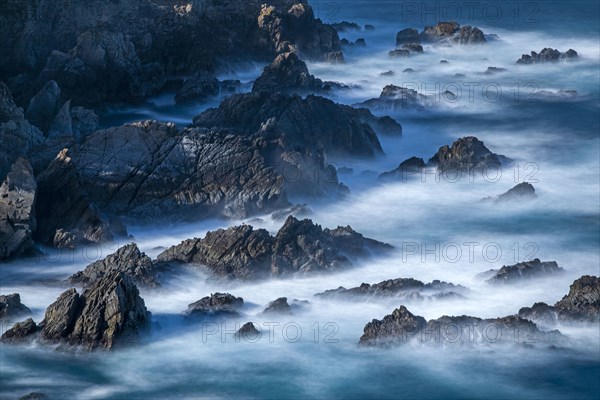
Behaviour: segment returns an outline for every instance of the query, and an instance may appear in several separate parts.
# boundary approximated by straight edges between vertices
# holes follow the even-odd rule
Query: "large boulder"
[[[244,225],[208,233],[204,239],[190,239],[168,249],[157,256],[158,261],[165,263],[192,263],[206,267],[215,277],[234,279],[256,279],[270,276],[283,277],[314,272],[326,272],[338,270],[352,265],[350,259],[355,259],[374,253],[383,253],[392,247],[365,237],[348,227],[341,227],[334,230],[324,229],[309,220],[299,220],[290,216],[274,237],[264,229],[255,230],[250,226]]]
[[[149,287],[154,288],[160,286],[157,268],[153,265],[152,261],[145,253],[141,252],[135,243],[131,243],[120,248],[114,253],[89,265],[82,271],[76,273],[69,277],[67,281],[72,284],[77,284],[85,286],[89,286],[112,271],[120,271],[130,276],[133,280],[135,284],[141,287]]]
[[[521,282],[544,277],[553,276],[564,273],[564,269],[558,266],[558,264],[554,261],[542,262],[538,259],[524,262],[509,266],[504,266],[498,270],[490,270],[494,274],[485,282],[492,284],[508,284]]]
[[[35,214],[37,186],[31,166],[27,160],[19,158],[13,165],[11,170],[0,187],[0,259],[5,259],[15,256],[30,254],[35,251],[33,237],[37,224]]]
[[[416,44],[420,44],[421,42],[418,31],[412,28],[408,28],[402,30],[397,33],[396,40],[396,48],[400,48],[404,45]]]
[[[122,272],[118,271],[111,271],[95,282],[80,295],[73,288],[60,295],[58,299],[47,308],[44,320],[40,323],[42,340],[48,342],[69,344],[75,346],[82,346],[91,350],[100,347],[110,349],[117,345],[138,340],[140,335],[150,327],[150,314],[146,309],[144,301],[139,295],[139,291],[131,278]]]
[[[523,54],[521,58],[517,62],[517,64],[526,65],[530,64],[545,63],[549,62],[554,63],[561,61],[572,61],[578,59],[578,54],[575,50],[571,49],[563,53],[558,50],[550,48],[544,48],[538,53],[532,50],[530,55]]]
[[[0,295],[0,322],[4,323],[9,322],[26,315],[30,315],[31,313],[30,309],[21,303],[20,295],[17,293],[6,295]]]
[[[435,155],[429,159],[428,166],[435,166],[441,172],[457,170],[485,170],[491,167],[493,170],[501,168],[503,162],[507,162],[507,158],[493,153],[485,146],[483,142],[474,137],[470,136],[461,138],[457,140],[450,146],[442,146]]]

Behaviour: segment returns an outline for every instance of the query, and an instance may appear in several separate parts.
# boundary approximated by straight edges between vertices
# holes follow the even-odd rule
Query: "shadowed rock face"
[[[578,59],[578,54],[574,49],[570,49],[566,52],[562,53],[558,50],[550,48],[545,48],[539,53],[534,52],[536,51],[531,51],[530,55],[523,54],[521,58],[517,62],[517,64],[525,65],[532,64],[551,62],[553,63],[561,61],[572,61]]]
[[[382,173],[379,177],[379,179],[386,180],[401,180],[405,181],[411,177],[419,177],[419,173],[422,169],[426,168],[426,164],[422,158],[412,157],[402,162],[395,170]]]
[[[510,266],[504,266],[498,270],[492,270],[488,272],[493,273],[493,276],[485,281],[488,283],[493,284],[507,284],[520,282],[543,277],[546,276],[552,276],[564,273],[564,269],[558,266],[558,265],[555,261],[541,262],[538,258],[532,261],[520,263]]]
[[[0,322],[6,322],[13,321],[16,319],[25,315],[30,315],[31,313],[30,309],[21,303],[20,295],[17,293],[6,295],[0,295]]]
[[[30,164],[27,160],[20,158],[13,165],[5,180],[0,187],[0,260],[35,252],[32,236],[36,229],[35,207],[37,187]]]
[[[445,347],[475,345],[533,345],[550,346],[565,342],[566,338],[557,331],[543,332],[532,322],[516,316],[509,316],[501,318],[488,319],[466,316],[445,316],[427,321],[422,317],[414,315],[402,306],[380,320],[374,320],[365,326],[364,332],[359,341],[360,346],[388,346],[409,343],[440,347]]]
[[[124,273],[131,277],[136,285],[148,287],[159,287],[158,270],[153,264],[151,259],[138,249],[137,244],[133,243],[122,247],[112,254],[87,266],[83,271],[79,271],[68,278],[67,282],[74,284],[78,284],[88,287],[112,271],[119,271]]]
[[[238,310],[243,307],[244,302],[243,298],[234,296],[227,293],[215,293],[200,300],[189,305],[187,311],[186,310],[187,319],[196,319],[204,317],[232,317],[239,316]]]
[[[340,51],[339,38],[335,30],[314,17],[312,9],[305,1],[275,0],[266,5],[259,1],[240,1],[191,3],[187,5],[163,6],[152,0],[136,0],[124,2],[63,2],[30,0],[24,1],[6,0],[0,20],[1,53],[7,55],[0,62],[0,80],[26,72],[28,79],[14,80],[14,88],[26,102],[47,82],[53,80],[59,84],[66,98],[73,99],[76,104],[87,104],[105,101],[138,101],[162,88],[170,77],[201,71],[209,72],[232,59],[271,59],[277,54],[294,50],[312,59],[325,60]]]
[[[239,279],[256,279],[271,276],[285,277],[298,273],[325,272],[333,271],[351,266],[350,258],[365,256],[372,252],[384,252],[392,247],[365,237],[348,227],[332,230],[324,229],[308,220],[299,220],[290,216],[274,238],[264,229],[255,230],[250,226],[239,226],[207,233],[205,239],[190,239],[168,249],[158,255],[158,261],[165,263],[193,263],[205,266],[217,277]]]
[[[44,320],[40,324],[41,330],[41,337],[44,341],[81,346],[91,349],[102,347],[110,349],[116,345],[131,340],[137,340],[138,336],[150,326],[150,314],[146,309],[144,302],[131,278],[120,271],[111,271],[95,282],[80,295],[73,288],[60,295],[58,299],[47,308]]]

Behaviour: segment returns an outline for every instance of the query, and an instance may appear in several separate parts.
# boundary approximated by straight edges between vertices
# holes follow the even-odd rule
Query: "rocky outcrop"
[[[529,183],[523,182],[510,189],[506,192],[494,198],[489,197],[482,200],[489,201],[491,200],[495,203],[520,202],[533,200],[537,198],[534,187]]]
[[[493,170],[498,169],[505,163],[509,161],[506,157],[492,153],[484,144],[484,143],[473,136],[460,138],[450,146],[443,146],[438,151],[428,162],[428,166],[435,166],[439,172],[458,170],[485,170],[491,168]]]
[[[0,322],[4,323],[13,321],[21,317],[32,314],[31,313],[30,309],[21,303],[20,295],[17,293],[6,295],[0,295]]]
[[[531,64],[544,63],[548,62],[555,63],[561,61],[573,61],[578,59],[578,54],[575,50],[571,49],[563,53],[558,50],[550,48],[544,48],[538,53],[532,50],[530,55],[523,54],[521,58],[517,62],[517,64],[526,65]]]
[[[30,101],[25,113],[25,117],[44,132],[47,132],[51,125],[61,106],[61,92],[58,84],[54,81],[48,81]]]
[[[15,324],[14,323],[13,327],[4,332],[0,338],[0,341],[7,343],[14,343],[12,344],[23,343],[32,340],[39,329],[31,317],[26,320]]]
[[[0,259],[5,259],[16,256],[34,253],[35,249],[32,237],[37,225],[35,214],[37,185],[34,177],[32,168],[27,160],[19,158],[14,164],[0,187]]]
[[[271,316],[284,315],[288,315],[292,314],[291,308],[287,301],[287,297],[283,297],[275,300],[269,303],[268,305],[262,313],[259,314],[262,316]]]
[[[210,317],[234,317],[239,316],[238,310],[242,308],[244,303],[243,298],[234,296],[227,293],[215,293],[200,300],[189,305],[186,314],[186,319],[196,319]]]
[[[211,97],[217,96],[220,92],[220,83],[214,75],[206,72],[200,72],[185,80],[182,86],[176,94],[175,99],[176,103],[181,103],[195,101],[204,101]]]
[[[403,109],[413,109],[422,110],[433,103],[433,99],[426,95],[420,93],[413,89],[392,85],[388,85],[383,88],[382,92],[378,98],[370,99],[364,102],[358,104],[358,106],[365,107],[374,112],[396,112]]]
[[[457,22],[440,22],[433,26],[428,26],[419,34],[421,41],[432,43],[457,44],[462,45],[481,44],[487,41],[483,33],[480,29],[468,25],[461,27]]]
[[[37,177],[38,191],[38,200],[36,204],[36,212],[38,223],[38,227],[35,237],[40,242],[60,248],[71,247],[78,243],[97,243],[112,240],[113,236],[110,230],[109,223],[100,213],[96,205],[90,201],[80,181],[80,175],[67,149],[63,149],[41,174]]]
[[[82,271],[77,272],[67,279],[67,283],[81,285],[86,288],[112,271],[117,271],[125,273],[132,278],[135,284],[141,287],[146,287],[155,288],[160,286],[159,279],[159,270],[153,265],[152,261],[145,253],[141,252],[134,242],[120,248],[114,253],[89,265]]]
[[[461,45],[469,45],[486,43],[487,41],[485,36],[483,32],[478,28],[470,26],[462,26],[458,31],[452,38],[453,43]]]
[[[554,346],[565,342],[566,338],[557,331],[546,332],[541,330],[532,322],[516,316],[509,316],[501,318],[488,319],[466,316],[445,316],[427,321],[422,317],[414,315],[402,306],[380,320],[374,320],[365,326],[364,332],[359,341],[360,346],[389,346],[410,343],[438,347],[464,346],[471,345],[499,345]]]
[[[396,48],[400,48],[404,45],[417,44],[421,44],[421,40],[417,29],[410,28],[406,28],[398,32],[396,38]]]
[[[29,123],[24,116],[23,110],[14,103],[13,98],[9,89],[4,83],[0,81],[0,180],[4,180],[14,162],[20,157],[25,156],[33,147],[42,143],[44,139],[42,132],[36,127]]]
[[[559,324],[592,323],[597,324],[600,319],[600,277],[586,275],[574,281],[569,290],[570,292],[552,306],[542,302],[536,303],[531,307],[525,307],[520,309],[518,313],[520,317],[529,319],[541,325],[549,327],[553,327]]]
[[[400,180],[405,181],[411,177],[418,176],[420,171],[426,168],[426,164],[422,158],[412,157],[399,164],[397,168],[391,171],[385,172],[379,175],[379,179],[384,180]]]
[[[351,266],[351,259],[367,256],[373,252],[382,253],[392,247],[365,237],[348,227],[339,227],[334,230],[324,229],[308,220],[299,220],[290,216],[274,238],[264,229],[255,230],[250,226],[244,225],[207,233],[204,239],[190,239],[168,249],[158,255],[158,261],[165,263],[194,263],[208,268],[216,277],[234,279],[258,279],[270,276],[285,277],[300,273],[326,272],[338,270]]]
[[[317,297],[333,299],[356,300],[363,300],[382,297],[395,297],[410,301],[418,301],[430,299],[455,298],[464,298],[461,293],[465,293],[468,290],[462,286],[436,280],[426,284],[418,280],[410,278],[397,278],[388,280],[375,284],[362,283],[360,286],[348,289],[342,287],[315,294]]]
[[[251,341],[253,340],[257,340],[261,337],[261,332],[257,329],[252,322],[246,322],[235,334],[235,339],[242,339]]]
[[[341,21],[341,22],[329,24],[339,32],[356,31],[361,31],[361,26],[356,23],[352,22],[345,21]]]
[[[139,295],[139,291],[131,278],[122,272],[118,271],[110,271],[100,279],[96,281],[80,295],[73,289],[68,290],[59,296],[57,300],[47,308],[44,320],[38,325],[41,329],[41,339],[46,342],[61,343],[93,349],[100,347],[110,349],[118,345],[137,340],[142,333],[150,327],[150,314],[146,309],[143,299]]]
[[[524,262],[509,266],[504,266],[498,270],[490,270],[489,273],[493,273],[490,278],[486,280],[487,283],[494,284],[508,284],[521,282],[548,276],[552,276],[564,273],[564,269],[558,266],[558,264],[554,261],[542,262],[538,259],[534,259],[533,261]]]
[[[355,111],[352,107],[337,104],[325,98],[309,95],[304,99],[296,95],[290,96],[282,93],[270,94],[263,92],[233,96],[225,100],[218,108],[208,110],[194,118],[194,125],[208,128],[215,127],[231,129],[245,135],[251,135],[262,130],[263,134],[280,138],[285,144],[293,147],[300,146],[326,151],[329,155],[371,157],[384,153],[371,123],[375,125],[378,119],[368,112]]]

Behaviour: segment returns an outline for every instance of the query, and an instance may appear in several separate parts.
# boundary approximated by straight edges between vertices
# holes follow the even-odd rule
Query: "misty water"
[[[350,21],[376,26],[375,31],[339,33],[350,40],[365,38],[368,47],[345,50],[346,65],[308,63],[310,72],[321,79],[341,82],[353,88],[332,94],[334,101],[352,105],[378,96],[387,83],[414,88],[439,100],[425,110],[386,111],[404,126],[402,138],[379,136],[385,155],[376,160],[332,159],[334,166],[353,168],[353,173],[338,176],[352,191],[347,199],[332,203],[309,202],[310,218],[324,227],[345,226],[396,247],[391,255],[361,261],[355,268],[337,274],[248,283],[215,282],[198,270],[183,272],[159,290],[140,290],[147,307],[161,327],[137,346],[114,352],[72,353],[34,345],[23,347],[3,346],[0,355],[1,398],[10,398],[35,390],[57,398],[112,399],[157,398],[532,398],[598,398],[600,391],[600,330],[598,326],[558,327],[570,340],[569,347],[553,349],[516,345],[508,349],[491,346],[404,346],[388,349],[363,349],[356,345],[366,323],[381,318],[403,304],[413,313],[429,319],[447,315],[468,315],[491,318],[515,314],[521,308],[542,301],[552,305],[568,292],[571,283],[583,274],[600,274],[599,74],[598,4],[594,2],[546,2],[488,3],[503,11],[501,18],[479,11],[468,17],[465,2],[427,2],[432,14],[405,8],[408,3],[419,6],[426,3],[386,1],[311,2],[324,22]],[[22,302],[31,308],[35,321],[42,321],[45,308],[66,288],[54,283],[113,252],[127,241],[63,252],[47,249],[47,256],[3,264],[0,273],[2,293],[20,292]],[[424,173],[391,183],[379,182],[376,176],[414,155],[428,160],[440,147],[464,136],[477,136],[492,151],[515,161],[503,170],[459,178]],[[469,287],[466,299],[404,302],[392,298],[353,302],[315,298],[313,294],[341,286],[350,287],[401,277],[429,282],[438,279]],[[487,34],[498,34],[498,39],[482,46],[462,47],[425,46],[424,55],[396,59],[388,57],[398,31],[406,27],[422,28],[452,15],[451,3],[463,11],[459,23],[478,26]],[[245,222],[275,233],[283,223],[266,214],[246,221],[215,220],[156,226],[130,224],[128,228],[139,248],[153,258],[165,248],[190,237],[202,237],[208,231]],[[175,106],[171,95],[160,96],[139,107],[112,107],[103,111],[102,124],[108,126],[143,119],[169,120],[185,127],[201,110],[218,105],[219,98],[203,105]],[[489,286],[474,276],[480,272],[535,258],[557,261],[567,274],[518,286]],[[213,292],[228,292],[244,298],[243,316],[217,325],[186,325],[182,317],[187,305]],[[521,55],[547,47],[578,51],[578,62],[515,66]],[[499,195],[524,180],[534,184],[539,199],[528,203],[498,205],[479,201],[484,197]],[[267,303],[279,297],[296,300],[294,316],[271,318],[257,316]],[[256,343],[234,340],[235,326],[253,320],[264,333]],[[261,64],[235,72],[224,72],[221,77],[249,83],[261,73]],[[543,91],[577,90],[577,96],[547,96]],[[508,69],[492,76],[482,74],[490,66]],[[459,96],[451,102],[440,95],[447,89]],[[393,70],[394,76],[379,75]]]

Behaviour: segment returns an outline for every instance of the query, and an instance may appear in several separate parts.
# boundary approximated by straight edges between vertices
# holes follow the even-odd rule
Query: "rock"
[[[402,30],[397,33],[396,40],[396,48],[400,48],[406,44],[421,44],[421,40],[419,34],[417,30],[412,28],[408,28]]]
[[[131,243],[120,248],[114,253],[89,265],[82,271],[77,272],[67,279],[68,283],[88,287],[111,271],[119,271],[124,273],[131,277],[136,285],[143,287],[148,287],[153,288],[160,287],[158,269],[153,265],[152,261],[145,253],[141,252],[135,243]]]
[[[354,42],[354,46],[357,47],[366,47],[366,42],[364,38],[359,38]]]
[[[7,343],[22,343],[33,339],[33,335],[38,331],[38,327],[35,323],[31,317],[26,320],[21,322],[16,323],[13,327],[2,334],[0,341]]]
[[[73,137],[72,120],[70,108],[71,101],[69,100],[61,107],[51,124],[48,130],[48,138],[54,139],[55,138],[67,137],[68,138]]]
[[[0,259],[5,259],[17,256],[36,253],[32,237],[37,225],[35,214],[37,185],[34,178],[32,168],[27,160],[19,158],[13,165],[5,180],[0,187]]]
[[[431,102],[429,97],[418,92],[412,89],[392,85],[388,85],[383,88],[382,92],[378,98],[370,99],[357,105],[358,106],[365,107],[374,112],[396,112],[403,109],[424,109]]]
[[[276,59],[268,66],[264,70],[262,74],[254,83],[252,90],[254,92],[267,92],[271,93],[278,92],[314,92],[329,91],[333,86],[342,87],[332,82],[324,82],[310,74],[306,64],[293,52],[279,54]]]
[[[408,51],[410,50],[402,49],[398,49],[396,50],[392,50],[388,52],[389,57],[395,58],[408,57],[410,52]]]
[[[346,21],[341,21],[343,22],[329,24],[332,27],[339,32],[354,31],[361,31],[361,26],[355,23]]]
[[[554,307],[558,310],[558,318],[561,320],[598,322],[600,318],[600,278],[595,276],[585,275],[573,282],[569,289],[569,293],[563,297],[560,301],[556,303]]]
[[[220,84],[214,75],[204,72],[200,72],[191,77],[186,79],[182,87],[175,95],[175,100],[177,103],[181,103],[193,101],[204,101],[211,97],[217,96],[220,91]]]
[[[68,149],[63,149],[41,174],[37,177],[38,191],[38,200],[36,204],[36,213],[38,221],[38,228],[34,238],[42,243],[52,245],[56,247],[69,247],[75,243],[98,243],[112,240],[113,237],[106,219],[102,217],[96,205],[90,201],[80,181],[80,177],[77,167],[70,156]]]
[[[247,280],[265,278],[270,276],[285,277],[299,273],[322,272],[332,271],[351,266],[350,258],[355,259],[369,255],[373,252],[382,253],[392,248],[388,245],[366,238],[349,227],[339,227],[334,230],[324,229],[307,219],[302,221],[290,216],[274,238],[264,229],[255,230],[250,226],[244,225],[207,233],[204,239],[190,239],[168,249],[157,256],[158,261],[164,263],[193,263],[207,267],[217,277],[222,278]]]
[[[90,134],[98,129],[99,123],[99,117],[94,111],[86,109],[82,107],[71,107],[71,124],[73,135],[77,140],[81,140]]]
[[[20,295],[17,293],[6,295],[0,295],[0,322],[4,323],[12,321],[23,316],[30,315],[31,313],[30,309],[21,303]]]
[[[243,298],[234,296],[227,293],[215,293],[205,297],[198,301],[189,305],[186,314],[188,319],[191,319],[203,317],[234,317],[239,316],[238,310],[242,308],[244,303]]]
[[[445,298],[449,297],[454,298],[465,298],[460,293],[466,292],[466,288],[462,286],[436,280],[427,284],[411,278],[400,278],[388,280],[375,284],[362,283],[360,286],[348,289],[342,287],[315,294],[315,296],[323,298],[330,298],[352,300],[359,300],[370,299],[380,297],[397,297],[406,300],[419,300]]]
[[[408,343],[440,347],[475,345],[498,345],[553,346],[565,343],[566,338],[557,331],[546,332],[541,330],[532,322],[516,316],[509,316],[501,318],[488,319],[466,316],[445,316],[427,321],[422,317],[413,315],[402,305],[390,315],[385,316],[382,320],[374,320],[365,326],[364,333],[360,339],[359,344],[365,346],[387,346],[404,344]]]
[[[270,302],[263,312],[259,315],[264,316],[287,315],[291,315],[292,311],[290,306],[287,301],[287,297],[282,297]]]
[[[449,61],[445,60],[440,60],[440,64],[449,64]]]
[[[440,22],[434,26],[426,26],[423,31],[419,35],[420,39],[425,42],[435,42],[440,41],[444,39],[452,38],[455,34],[459,32],[460,28],[459,24],[455,22]]]
[[[19,398],[19,400],[45,400],[49,398],[44,394],[39,392],[38,392],[32,392],[28,394]]]
[[[242,326],[235,334],[235,338],[243,339],[250,341],[258,340],[262,333],[258,330],[256,328],[252,322],[248,322]]]
[[[504,72],[508,70],[506,68],[492,67],[491,66],[487,68],[487,69],[484,73],[484,74],[489,75],[493,75],[500,72]]]
[[[4,83],[0,81],[0,180],[4,180],[9,172],[14,162],[20,157],[24,157],[33,147],[42,143],[44,139],[42,132],[36,127],[30,124],[25,118],[22,109],[16,106],[9,89]]]
[[[469,45],[486,43],[487,41],[485,36],[483,32],[479,28],[468,26],[462,26],[458,32],[452,39],[453,42],[460,45]]]
[[[562,53],[558,50],[550,48],[545,48],[539,53],[534,52],[536,51],[531,51],[531,55],[527,55],[523,54],[521,58],[517,62],[517,64],[525,65],[530,64],[544,63],[549,62],[555,63],[561,61],[572,61],[578,59],[578,54],[574,49],[570,49],[566,52]]]
[[[413,69],[411,68],[407,68],[402,71],[404,73],[410,73],[417,72]]]
[[[372,157],[383,152],[374,130],[369,124],[379,120],[370,114],[355,110],[348,106],[340,105],[321,97],[310,95],[303,99],[297,95],[291,96],[283,94],[253,93],[233,96],[223,101],[218,108],[205,111],[194,118],[194,125],[207,128],[216,127],[236,130],[242,134],[249,135],[261,130],[285,140],[286,144],[292,146],[306,146],[323,150],[332,155],[346,155]]]
[[[553,327],[557,325],[557,313],[555,308],[547,304],[542,302],[538,302],[531,307],[524,307],[519,310],[518,315],[520,317],[532,321],[541,326],[548,327]]]
[[[380,76],[394,76],[395,74],[392,70],[380,73]]]
[[[492,153],[484,144],[484,143],[476,138],[477,137],[464,137],[457,140],[450,146],[442,146],[432,158],[430,158],[427,165],[432,167],[436,166],[439,172],[462,170],[485,170],[490,168],[497,169],[501,167],[502,163],[510,162],[506,157]]]
[[[507,284],[525,281],[545,276],[551,276],[564,273],[564,269],[558,266],[558,264],[554,261],[542,262],[538,259],[534,259],[533,261],[524,262],[509,266],[503,266],[500,270],[495,270],[495,274],[490,278],[486,280],[487,283],[494,284]]]
[[[375,26],[368,24],[367,23],[364,27],[365,31],[374,31],[376,29]]]
[[[427,322],[423,317],[413,315],[403,305],[399,308],[394,310],[391,315],[387,315],[381,320],[374,319],[364,327],[364,332],[359,341],[359,344],[365,346],[386,346],[406,342],[421,331],[426,326]]]
[[[517,185],[506,192],[500,195],[495,199],[495,203],[501,203],[519,201],[528,201],[533,200],[537,198],[534,187],[530,183],[524,182]]]
[[[422,170],[426,168],[426,164],[422,158],[412,157],[399,164],[398,168],[391,171],[385,172],[379,175],[379,179],[400,179],[406,181],[408,177],[417,175]]]
[[[111,271],[96,281],[80,295],[73,289],[68,290],[59,296],[58,300],[47,308],[44,320],[40,323],[42,340],[48,342],[69,344],[75,346],[82,346],[90,350],[100,347],[111,349],[118,345],[138,340],[140,335],[150,327],[150,314],[147,310],[137,288],[130,277],[119,271]]]
[[[324,61],[325,61],[332,64],[345,64],[345,59],[343,53],[340,51],[333,51],[335,52],[330,52],[325,54],[324,57]]]
[[[24,116],[32,123],[41,129],[42,131],[47,132],[51,124],[59,110],[61,103],[60,101],[61,91],[58,85],[55,81],[48,81],[30,101]]]
[[[408,44],[404,44],[402,45],[402,49],[408,50],[409,52],[418,53],[423,53],[423,47],[419,44],[412,43]]]

